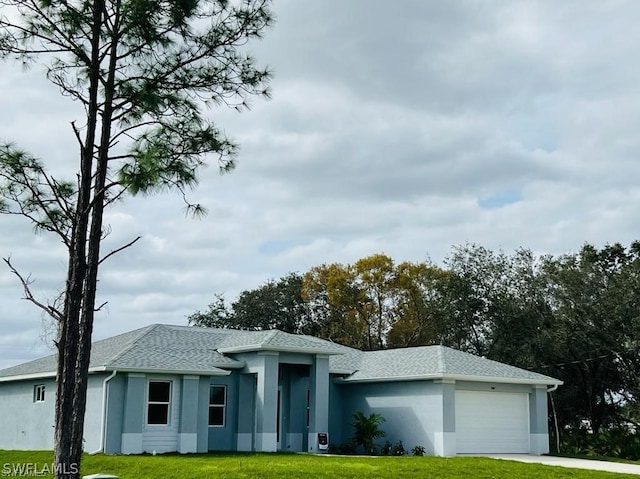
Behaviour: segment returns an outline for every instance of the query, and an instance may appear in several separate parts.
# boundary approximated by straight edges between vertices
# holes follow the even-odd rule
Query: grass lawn
[[[318,456],[302,454],[289,454],[211,453],[213,454],[138,456],[84,455],[81,474],[86,475],[102,472],[116,475],[123,479],[146,479],[169,478],[193,479],[214,478],[285,478],[289,479],[302,477],[323,478],[400,478],[409,477],[455,479],[484,478],[575,478],[580,479],[626,477],[631,478],[635,476],[530,464],[476,457],[439,458],[435,457],[378,457]],[[20,476],[12,471],[11,467],[23,467],[27,464],[36,464],[39,471],[52,462],[52,453],[44,451],[0,451],[0,477]],[[53,477],[52,474],[37,477]]]

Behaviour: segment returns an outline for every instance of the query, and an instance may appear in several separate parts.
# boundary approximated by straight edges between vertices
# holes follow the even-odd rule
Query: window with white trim
[[[41,384],[37,385],[34,385],[33,402],[44,402],[45,400],[45,385]]]
[[[225,423],[227,394],[226,395],[227,390],[226,386],[222,385],[210,385],[209,410],[209,420],[208,422],[209,426],[220,427],[224,427]]]
[[[148,386],[147,417],[147,425],[168,425],[170,418],[171,386],[171,381],[149,381]]]

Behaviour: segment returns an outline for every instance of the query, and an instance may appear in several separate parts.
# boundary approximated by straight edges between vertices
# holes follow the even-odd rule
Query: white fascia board
[[[562,381],[551,378],[547,379],[514,378],[504,377],[498,377],[451,374],[429,374],[425,375],[415,375],[368,378],[357,379],[341,378],[336,378],[335,381],[342,383],[362,383],[385,382],[413,381],[424,380],[432,380],[437,379],[459,381],[484,382],[510,384],[543,385],[563,385]]]
[[[57,372],[50,372],[45,372],[33,373],[17,375],[12,376],[0,377],[0,382],[6,382],[26,380],[35,379],[43,379],[54,378],[57,376]],[[107,369],[103,367],[97,368],[89,368],[89,373],[113,371],[113,369]]]
[[[350,375],[355,373],[356,371],[352,369],[347,370],[335,369],[330,369],[329,372],[330,374],[341,375]]]
[[[133,372],[159,374],[197,375],[202,376],[228,376],[232,372],[221,369],[211,370],[173,370],[163,369],[141,368],[136,368],[99,366],[90,368],[89,367],[88,374],[96,373],[117,371],[118,372]],[[33,373],[10,376],[0,377],[0,383],[5,382],[19,381],[37,379],[43,379],[56,378],[57,372],[42,372],[40,373]],[[234,369],[239,367],[233,364]]]
[[[143,373],[156,374],[179,375],[217,376],[227,376],[231,374],[231,371],[226,371],[221,369],[213,370],[181,370],[163,369],[143,368],[121,367],[114,368],[112,367],[103,367],[91,368],[88,372],[110,372],[115,370],[119,372],[128,372]]]
[[[56,378],[56,372],[40,372],[42,373],[37,373],[23,374],[11,376],[0,377],[0,382],[6,382],[26,380],[35,379],[39,379]]]

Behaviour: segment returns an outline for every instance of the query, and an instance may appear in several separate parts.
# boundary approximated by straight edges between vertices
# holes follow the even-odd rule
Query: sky
[[[200,186],[189,197],[210,209],[204,219],[185,218],[182,200],[174,194],[128,198],[106,214],[110,232],[102,248],[106,252],[141,236],[137,244],[106,261],[101,271],[98,303],[108,302],[95,319],[94,340],[155,323],[186,324],[188,314],[204,309],[218,292],[233,300],[239,293],[295,271],[302,273],[322,263],[350,263],[374,253],[386,253],[397,262],[430,260],[442,265],[454,246],[472,243],[509,253],[522,246],[538,254],[573,253],[587,241],[597,246],[639,239],[640,115],[640,2],[633,0],[508,0],[399,0],[274,0],[277,21],[251,49],[258,62],[273,70],[272,100],[255,99],[248,113],[219,108],[207,112],[223,131],[241,145],[236,171],[220,176],[214,165],[202,172]],[[44,67],[36,64],[26,71],[11,62],[0,63],[0,142],[11,141],[45,161],[54,177],[71,177],[77,169],[77,150],[70,123],[81,117],[79,108],[44,79]],[[21,285],[4,265],[0,263],[0,369],[52,353],[52,327],[36,307],[22,299]],[[21,217],[0,216],[0,254],[33,280],[32,289],[38,298],[54,297],[64,285],[65,250],[55,238],[33,232],[32,226]]]

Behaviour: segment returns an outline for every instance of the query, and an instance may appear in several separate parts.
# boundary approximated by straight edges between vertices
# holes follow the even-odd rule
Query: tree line
[[[585,243],[578,252],[555,256],[537,255],[524,248],[509,254],[472,244],[454,248],[442,267],[429,261],[396,263],[387,255],[375,254],[350,264],[331,263],[313,267],[305,273],[290,273],[279,279],[272,279],[256,289],[243,291],[231,304],[219,293],[206,310],[193,313],[188,319],[191,325],[255,330],[276,328],[288,332],[312,335],[364,350],[440,344],[558,378],[565,383],[555,392],[551,411],[560,431],[584,429],[594,433],[613,427],[636,427],[638,420],[640,359],[638,352],[640,336],[640,241],[626,247],[618,243],[600,248]]]

